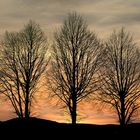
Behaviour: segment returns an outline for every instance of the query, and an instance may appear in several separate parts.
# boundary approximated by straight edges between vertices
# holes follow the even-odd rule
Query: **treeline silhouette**
[[[101,41],[94,32],[90,31],[83,17],[74,12],[69,14],[58,31],[54,35],[54,41],[52,47],[48,47],[47,39],[44,33],[41,29],[40,26],[33,21],[29,21],[20,32],[6,32],[1,42],[0,63],[0,92],[11,102],[16,114],[20,119],[25,118],[27,121],[30,117],[32,104],[33,99],[34,99],[38,83],[42,76],[45,76],[48,89],[50,90],[51,98],[57,97],[66,108],[71,116],[71,121],[73,125],[76,125],[77,117],[77,107],[80,102],[91,96],[98,102],[108,104],[112,107],[118,116],[118,120],[121,126],[125,126],[131,122],[139,110],[140,86],[140,50],[130,34],[123,28],[118,31],[114,31],[106,41]]]

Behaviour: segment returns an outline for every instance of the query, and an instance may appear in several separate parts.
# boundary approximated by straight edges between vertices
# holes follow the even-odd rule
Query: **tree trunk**
[[[28,97],[26,97],[25,106],[25,118],[28,119],[29,117],[29,102]]]
[[[121,117],[120,124],[123,128],[125,125],[125,110],[124,97],[122,95],[121,100]]]
[[[76,91],[76,87],[75,89],[76,84],[75,86],[76,82],[75,84],[76,79],[75,75],[76,76],[75,74],[76,66],[75,60],[76,62],[75,57],[76,59],[75,54],[75,47],[73,45],[73,40],[72,41],[72,46],[73,46],[72,49],[72,58],[73,64],[72,79],[73,84],[72,93],[72,115],[71,113],[72,121],[72,125],[75,125],[76,124],[77,110],[77,102],[76,99],[77,101],[76,95],[77,97]]]
[[[77,113],[77,108],[76,99],[73,99],[73,107],[71,116],[72,118],[72,125],[75,125],[76,123],[77,118],[77,114],[76,111]]]
[[[28,119],[29,117],[29,87],[27,83],[26,92],[25,105],[25,119]]]

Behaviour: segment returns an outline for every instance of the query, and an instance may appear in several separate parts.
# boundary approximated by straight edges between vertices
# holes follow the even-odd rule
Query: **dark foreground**
[[[131,124],[126,127],[127,128],[122,128],[118,125],[102,125],[82,124],[78,124],[75,126],[73,126],[69,124],[59,123],[51,121],[40,119],[34,118],[30,118],[32,119],[26,120],[14,119],[0,123],[0,140],[7,139],[15,140],[17,139],[22,140],[20,139],[31,140],[35,139],[42,140],[52,140],[54,139],[59,140],[63,139],[68,140],[70,139],[75,140],[85,139],[86,140],[97,140],[101,139],[106,140],[112,140],[116,139],[120,140],[124,139],[125,140],[130,139],[135,140],[140,139],[140,124]]]

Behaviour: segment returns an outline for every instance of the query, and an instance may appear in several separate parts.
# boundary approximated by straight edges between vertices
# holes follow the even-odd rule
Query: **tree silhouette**
[[[95,83],[97,79],[94,76],[97,70],[99,59],[98,59],[100,44],[95,34],[89,31],[85,22],[81,16],[76,13],[71,13],[70,15],[69,13],[67,18],[64,22],[59,32],[55,33],[55,43],[53,44],[52,57],[51,64],[51,68],[48,80],[49,86],[53,91],[53,95],[56,95],[65,105],[69,111],[71,117],[72,123],[72,124],[76,124],[77,111],[77,107],[78,103],[84,99],[89,95],[95,91]]]
[[[108,41],[106,42],[105,47],[104,53],[102,57],[103,59],[102,67],[100,71],[100,77],[101,85],[100,90],[99,99],[104,102],[111,105],[116,111],[120,124],[120,125],[124,126],[130,122],[134,116],[139,107],[139,105],[138,101],[140,97],[140,53],[138,48],[134,42],[133,41],[132,37],[122,28],[119,32],[113,32]]]
[[[23,118],[23,117],[27,118],[30,116],[32,100],[34,96],[34,94],[36,90],[37,83],[39,79],[44,71],[46,67],[48,62],[46,56],[47,47],[45,35],[44,34],[40,28],[39,25],[32,21],[31,21],[18,33],[6,33],[2,44],[2,49],[0,63],[1,63],[0,74],[1,91],[7,96],[15,110],[15,112],[17,116]]]

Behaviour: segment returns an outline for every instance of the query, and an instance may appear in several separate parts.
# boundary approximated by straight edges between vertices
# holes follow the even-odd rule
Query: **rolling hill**
[[[139,133],[140,129],[140,125],[139,123],[135,124],[129,124],[126,128],[122,128],[118,125],[104,125],[84,124],[78,124],[74,126],[70,124],[54,122],[54,121],[47,120],[36,118],[31,118],[26,120],[24,119],[18,119],[17,118],[6,121],[0,123],[0,140],[2,136],[4,139],[8,138],[16,140],[17,139],[37,139],[41,140],[66,139],[64,140],[71,139],[75,140],[78,139],[83,139],[87,140],[91,139],[92,140],[103,139],[108,140],[113,139],[111,140],[118,139],[126,139],[124,140],[131,138],[134,140],[137,138],[139,139],[140,138]]]

